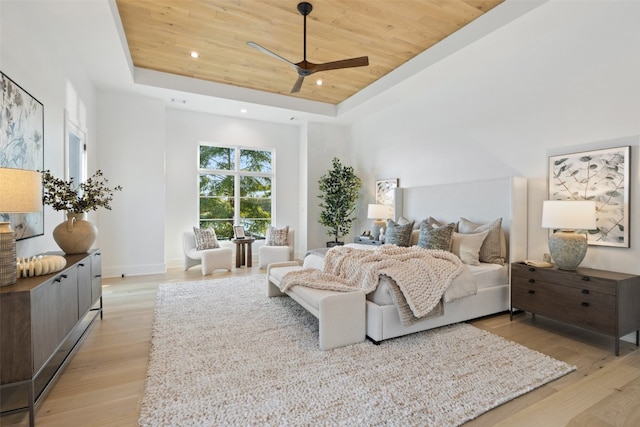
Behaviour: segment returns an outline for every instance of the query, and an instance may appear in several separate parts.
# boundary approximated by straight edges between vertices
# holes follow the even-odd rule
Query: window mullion
[[[241,194],[240,181],[240,171],[241,149],[237,149],[235,152],[234,191],[234,223],[239,225],[241,224],[240,211],[241,202],[240,201]]]

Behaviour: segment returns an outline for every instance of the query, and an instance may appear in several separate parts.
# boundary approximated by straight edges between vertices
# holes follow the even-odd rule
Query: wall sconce
[[[586,255],[588,245],[585,233],[577,233],[576,230],[587,230],[596,228],[596,207],[594,201],[543,201],[542,228],[549,228],[557,230],[548,238],[550,253],[557,267],[563,270],[576,270]]]
[[[42,208],[42,177],[40,172],[29,170],[5,168],[0,168],[0,213],[17,213],[40,212]],[[9,222],[0,222],[0,286],[12,285],[16,283],[17,278],[16,240],[14,233]]]

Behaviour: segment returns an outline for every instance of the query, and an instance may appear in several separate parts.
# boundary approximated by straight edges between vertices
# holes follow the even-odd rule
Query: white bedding
[[[449,289],[469,289],[469,287],[475,287],[479,290],[485,288],[502,285],[508,283],[508,269],[506,265],[482,263],[478,266],[470,265],[465,265],[465,269],[461,275],[454,280],[462,282],[461,286],[452,287]],[[388,282],[390,279],[382,275],[379,285],[374,292],[368,294],[366,299],[382,306],[394,304]],[[304,258],[304,267],[309,268],[324,269],[324,258],[318,255],[310,254]],[[360,249],[374,250],[376,246],[353,243],[344,245]],[[458,297],[447,290],[444,296],[444,302],[448,302]]]
[[[495,286],[499,286],[508,283],[508,270],[506,266],[495,264],[482,263],[479,266],[465,265],[465,270],[457,280],[472,280],[476,285],[478,290]],[[379,285],[374,292],[367,295],[367,300],[371,301],[381,306],[388,305],[393,305],[393,301],[391,295],[388,282],[389,280],[386,276],[382,276]],[[444,297],[444,302],[448,302],[456,298],[446,291]]]

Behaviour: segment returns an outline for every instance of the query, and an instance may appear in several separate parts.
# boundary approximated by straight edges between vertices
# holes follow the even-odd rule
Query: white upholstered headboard
[[[488,223],[498,218],[502,217],[502,227],[505,233],[507,241],[508,262],[521,261],[527,258],[527,182],[525,177],[510,177],[509,178],[461,183],[403,188],[398,189],[399,194],[396,200],[402,200],[402,210],[398,213],[406,218],[419,222],[430,216],[441,222],[457,222],[461,216],[476,223]]]

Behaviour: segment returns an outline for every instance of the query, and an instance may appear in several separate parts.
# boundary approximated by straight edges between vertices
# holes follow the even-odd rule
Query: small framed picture
[[[236,239],[243,239],[247,236],[245,236],[244,228],[241,226],[234,226],[234,235]]]

